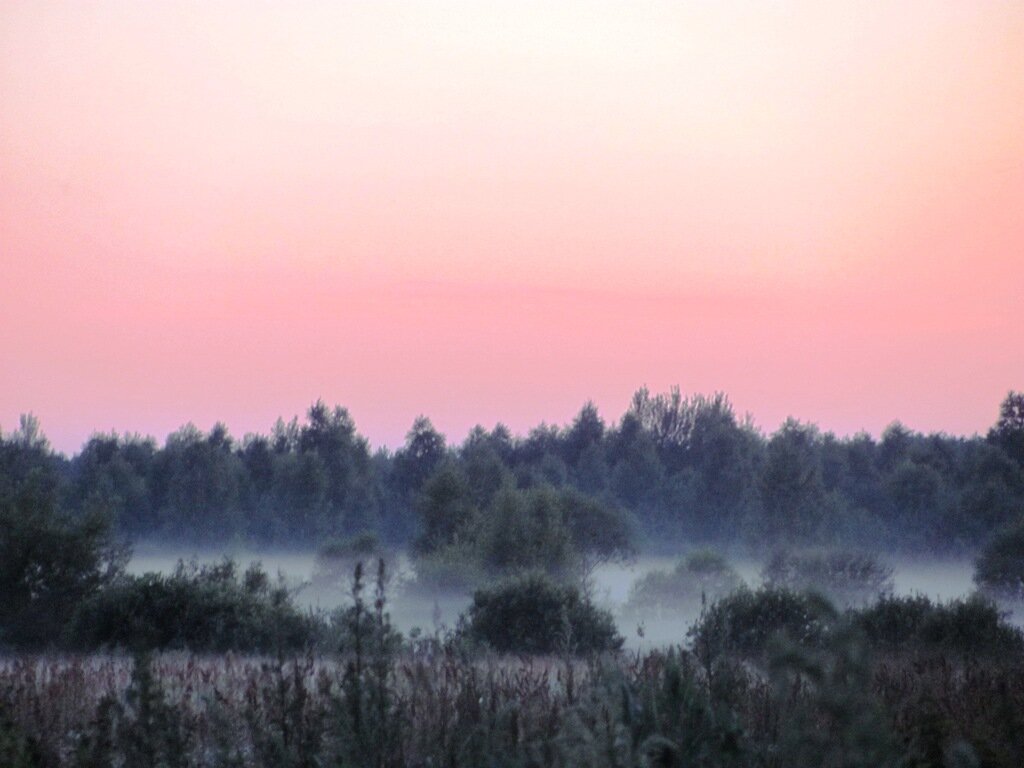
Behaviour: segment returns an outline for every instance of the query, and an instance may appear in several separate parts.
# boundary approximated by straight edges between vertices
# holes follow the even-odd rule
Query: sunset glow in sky
[[[913,429],[967,434],[988,429],[1006,392],[1024,386],[1024,2],[670,2],[60,3],[14,0],[0,7],[0,427],[10,431],[21,412],[35,412],[55,447],[73,453],[93,430],[147,433],[160,438],[190,420],[205,429],[222,419],[237,437],[302,412],[316,398],[347,406],[373,444],[397,445],[419,412],[457,441],[473,424],[503,421],[520,433],[543,420],[566,423],[588,397],[615,420],[637,387],[725,393],[769,432],[790,414],[843,434],[902,421]]]

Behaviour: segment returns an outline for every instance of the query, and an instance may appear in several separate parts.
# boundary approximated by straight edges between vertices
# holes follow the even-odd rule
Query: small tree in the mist
[[[481,529],[477,540],[483,563],[488,570],[497,573],[534,569],[565,576],[572,565],[573,552],[571,536],[562,518],[559,495],[551,488],[542,487],[523,491],[507,488],[499,492],[481,523]]]
[[[579,560],[580,568],[585,576],[589,576],[597,566],[609,563],[627,561],[635,555],[638,524],[634,517],[620,507],[570,489],[559,495],[563,518]]]
[[[462,469],[454,463],[444,463],[425,483],[417,504],[421,522],[421,529],[418,537],[413,543],[413,551],[419,554],[428,554],[470,537],[479,513],[474,503],[471,487]]]
[[[1024,517],[1015,523],[998,532],[983,549],[976,562],[975,581],[981,589],[997,597],[1024,601]]]
[[[841,607],[857,606],[891,593],[894,586],[892,568],[882,562],[872,553],[857,551],[812,549],[799,551],[778,550],[769,558],[761,573],[764,583],[769,586],[798,591],[818,591]]]
[[[312,579],[315,584],[327,586],[343,583],[350,577],[356,564],[361,563],[367,568],[373,565],[380,559],[391,560],[391,553],[387,552],[377,535],[372,532],[365,531],[350,537],[331,537],[317,548],[313,569]]]
[[[743,584],[742,579],[722,555],[711,550],[702,550],[690,554],[682,560],[670,571],[654,570],[637,579],[632,586],[624,611],[628,615],[644,615],[650,612],[658,613],[693,609],[703,601],[715,602],[740,588]]]
[[[557,488],[542,483],[521,489],[507,483],[498,489],[484,509],[477,508],[466,474],[454,463],[446,463],[426,482],[419,501],[423,527],[414,547],[419,585],[445,587],[463,589],[467,578],[483,577],[487,579],[530,570],[538,570],[561,579],[586,578],[599,563],[627,558],[633,553],[634,527],[629,515],[617,508],[571,489]],[[467,586],[480,586],[480,580]]]

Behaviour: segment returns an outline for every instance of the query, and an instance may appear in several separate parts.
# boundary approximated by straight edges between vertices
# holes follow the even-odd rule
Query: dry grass
[[[787,720],[798,707],[814,707],[814,686],[805,681],[781,693],[767,675],[740,664],[707,670],[686,652],[634,654],[585,661],[556,658],[467,657],[450,645],[424,643],[391,660],[361,660],[361,687],[353,694],[353,658],[216,656],[169,653],[152,657],[151,669],[185,744],[179,765],[196,766],[376,765],[380,766],[579,765],[634,765],[663,742],[678,745],[701,739],[712,745],[727,743],[724,723],[736,722],[737,761],[705,764],[773,766]],[[943,754],[959,741],[969,744],[984,766],[1024,765],[1024,662],[1009,660],[967,664],[936,656],[925,661],[891,657],[873,663],[871,693],[907,755]],[[111,764],[134,768],[125,743],[164,743],[132,708],[133,659],[109,655],[25,655],[0,659],[0,707],[35,751],[34,766],[83,766],[82,746],[101,742],[104,703],[117,702],[120,714],[109,729]]]

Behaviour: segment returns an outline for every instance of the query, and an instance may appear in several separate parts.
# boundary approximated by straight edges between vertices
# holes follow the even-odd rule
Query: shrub
[[[115,544],[111,537],[109,520],[95,510],[75,521],[58,510],[52,495],[30,484],[17,496],[10,499],[0,498],[0,642],[23,646],[40,646],[52,643],[59,637],[67,617],[79,602],[92,596],[119,575],[127,558],[127,552]]]
[[[982,589],[995,597],[1024,600],[1024,518],[1013,525],[997,533],[984,548],[976,562],[975,582]]]
[[[778,725],[778,741],[774,748],[775,764],[786,766],[842,766],[846,768],[895,768],[908,764],[901,757],[898,739],[892,725],[892,719],[873,689],[873,661],[869,650],[854,628],[844,624],[828,634],[820,648],[809,648],[781,641],[770,645],[767,665],[775,700],[784,706]]]
[[[824,597],[814,593],[799,593],[772,587],[762,587],[755,591],[744,587],[707,608],[688,633],[698,654],[706,661],[720,655],[761,656],[772,636],[783,635],[791,641],[804,646],[818,646],[839,615]]]
[[[1020,653],[1024,648],[1024,636],[1018,629],[1007,624],[994,604],[979,596],[942,603],[934,603],[925,596],[885,597],[873,605],[853,614],[855,623],[863,630],[871,644],[877,648],[889,651],[923,651],[974,654]]]
[[[623,640],[618,634],[611,614],[596,607],[574,586],[560,583],[542,574],[533,572],[508,579],[492,587],[476,591],[468,615],[468,632],[471,638],[486,643],[499,652],[546,653],[569,649],[582,653],[616,650],[621,647]]]
[[[317,625],[313,618],[298,612],[282,583],[272,586],[266,572],[255,563],[239,579],[235,562],[227,559],[217,565],[179,564],[171,575],[153,574],[123,577],[82,604],[76,612],[68,630],[68,643],[77,648],[122,647],[136,649],[185,648],[196,651],[297,649],[308,645],[316,639]]]
[[[642,614],[650,611],[659,612],[667,610],[691,608],[704,599],[714,602],[740,588],[742,581],[736,572],[720,554],[709,550],[704,550],[693,553],[677,564],[673,571],[652,571],[639,578],[632,586],[624,611],[628,614]]]
[[[762,578],[767,586],[798,591],[818,591],[836,604],[846,607],[864,604],[883,595],[891,593],[893,588],[893,570],[869,553],[837,550],[811,550],[797,553],[781,551],[774,554],[762,570]]]
[[[1014,654],[1024,651],[1024,633],[1005,622],[994,604],[978,596],[944,603],[934,603],[926,597],[884,597],[868,607],[848,611],[842,618],[823,597],[815,593],[799,593],[767,587],[754,591],[743,589],[709,607],[690,631],[696,653],[706,660],[725,654],[762,658],[772,636],[779,636],[799,646],[817,649],[829,638],[834,628],[842,626],[860,633],[872,649],[889,652],[901,652],[976,655]]]

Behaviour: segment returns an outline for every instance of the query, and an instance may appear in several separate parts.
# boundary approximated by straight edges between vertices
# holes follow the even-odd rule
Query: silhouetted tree
[[[417,504],[421,521],[421,530],[414,544],[414,549],[421,553],[428,553],[453,543],[475,522],[478,512],[473,502],[473,494],[465,475],[459,466],[451,461],[441,466],[433,476],[425,483]]]
[[[418,416],[407,434],[404,447],[396,453],[394,458],[396,482],[407,492],[416,492],[421,488],[426,480],[435,470],[446,455],[446,440],[433,426],[429,419],[423,416]]]
[[[1010,391],[1000,406],[999,418],[988,434],[988,441],[1001,448],[1020,466],[1024,467],[1024,392]]]
[[[770,542],[813,540],[818,534],[824,511],[825,499],[818,453],[818,431],[789,418],[772,437],[767,446],[766,461],[761,481],[763,516],[755,534]]]

